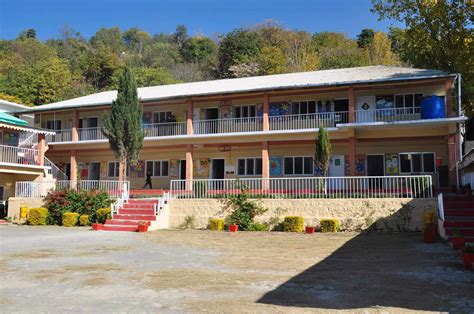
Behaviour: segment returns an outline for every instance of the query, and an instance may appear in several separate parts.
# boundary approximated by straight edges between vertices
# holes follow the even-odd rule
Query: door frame
[[[220,111],[218,106],[214,107],[206,107],[201,109],[204,111],[204,119],[202,120],[216,120],[220,119]],[[217,118],[215,119],[208,119],[206,115],[207,115],[206,109],[207,110],[209,109],[217,109]]]
[[[373,110],[377,109],[376,106],[376,96],[373,96],[369,95],[367,96],[360,96],[356,97],[356,101],[355,108],[356,112],[361,110],[363,110],[358,107],[358,100],[361,98],[369,98],[373,99],[373,105],[376,107],[372,108],[369,108],[369,110]],[[365,123],[376,122],[375,116],[375,112],[373,112],[373,117],[369,116],[363,116],[363,119],[359,120],[357,118],[357,112],[356,115],[356,123]]]
[[[366,176],[369,177],[368,170],[368,156],[382,156],[383,158],[383,176],[385,176],[386,175],[385,170],[385,154],[366,154],[365,166],[366,172]]]
[[[342,162],[341,166],[343,170],[341,171],[343,171],[341,176],[334,176],[337,177],[345,177],[345,155],[331,155],[330,158],[336,157],[339,158],[343,157],[342,158]],[[332,177],[329,175],[331,164],[331,162],[328,169],[328,177]]]
[[[211,158],[210,170],[209,175],[209,179],[218,180],[220,179],[214,179],[213,176],[214,176],[213,163],[214,160],[222,160],[224,161],[223,172],[223,179],[225,179],[225,158]]]
[[[183,161],[186,162],[186,159],[180,159],[179,164],[179,178],[180,180],[184,180],[187,178],[182,179],[184,178],[181,178],[182,168],[182,163]],[[185,170],[186,172],[186,169]]]

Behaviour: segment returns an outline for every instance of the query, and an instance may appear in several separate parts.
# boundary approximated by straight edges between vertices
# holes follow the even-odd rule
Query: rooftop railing
[[[94,127],[92,128],[81,128],[77,129],[79,141],[102,140],[107,139],[103,133],[102,128],[98,127]]]
[[[174,136],[186,135],[187,129],[186,122],[169,122],[167,123],[162,123],[144,124],[143,127],[146,137]]]
[[[263,121],[262,117],[249,117],[245,118],[235,118],[223,119],[201,120],[194,121],[193,124],[194,134],[209,134],[230,133],[234,133],[255,132],[263,130]]]
[[[421,119],[421,111],[420,107],[413,107],[409,108],[392,108],[382,109],[360,110],[356,110],[355,114],[356,116],[356,123],[386,122],[406,121],[419,120]]]

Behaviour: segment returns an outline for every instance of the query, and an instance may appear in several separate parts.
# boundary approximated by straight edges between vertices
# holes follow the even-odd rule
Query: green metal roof
[[[29,124],[25,121],[21,119],[15,117],[4,112],[0,112],[0,122],[16,125],[21,126],[25,126]]]

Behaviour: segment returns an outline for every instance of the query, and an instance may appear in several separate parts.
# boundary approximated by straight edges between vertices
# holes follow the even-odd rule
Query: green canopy
[[[21,126],[27,126],[28,124],[27,122],[21,119],[15,117],[4,112],[0,112],[0,122]]]

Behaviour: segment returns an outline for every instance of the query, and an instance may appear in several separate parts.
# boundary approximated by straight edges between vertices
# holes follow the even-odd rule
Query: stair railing
[[[66,174],[60,169],[50,160],[46,157],[44,157],[44,164],[46,167],[50,167],[47,171],[49,172],[47,173],[52,175],[54,179],[61,181],[65,181],[69,179],[68,178]]]
[[[443,194],[441,193],[438,194],[438,200],[437,198],[438,204],[438,216],[439,220],[443,221],[444,223],[445,218],[444,211]]]
[[[165,192],[162,197],[158,198],[158,203],[155,203],[154,206],[154,212],[155,216],[160,216],[160,215],[164,209],[164,206],[168,204],[169,198],[169,192]]]
[[[38,144],[38,135],[35,133],[29,133],[21,132],[19,136],[19,140],[18,147],[33,148]]]

